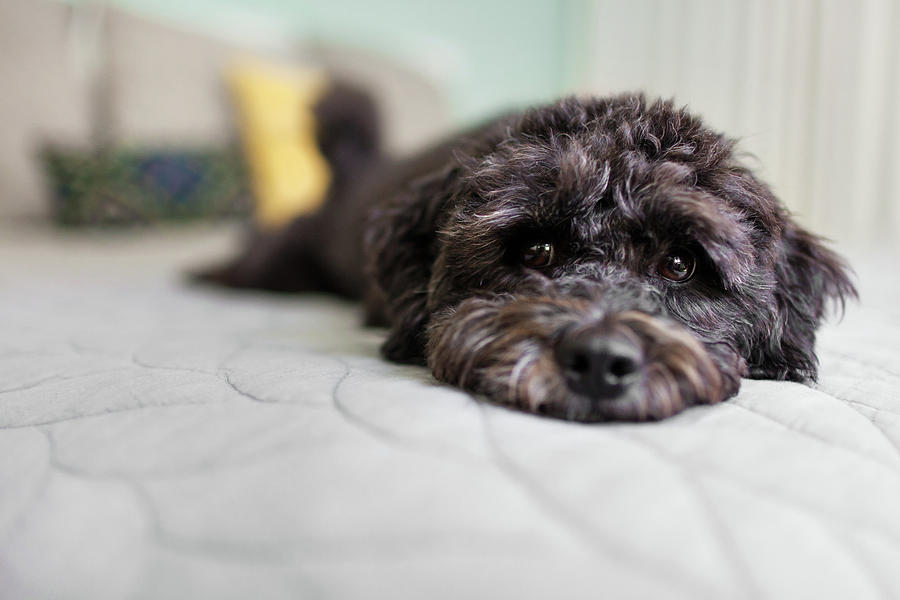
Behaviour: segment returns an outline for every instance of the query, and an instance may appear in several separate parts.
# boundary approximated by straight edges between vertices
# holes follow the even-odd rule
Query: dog
[[[857,296],[846,264],[817,237],[799,226],[769,188],[738,160],[734,141],[705,126],[700,118],[666,100],[651,101],[639,93],[588,99],[571,98],[496,119],[403,161],[390,161],[381,150],[375,111],[364,95],[344,88],[324,99],[317,108],[320,148],[334,168],[334,183],[323,208],[276,233],[257,235],[240,258],[200,274],[200,279],[230,286],[294,292],[324,291],[364,300],[367,323],[389,327],[382,354],[394,362],[427,364],[436,379],[509,407],[574,421],[653,420],[669,417],[692,405],[717,403],[737,394],[742,377],[809,382],[817,379],[816,332],[828,308]]]

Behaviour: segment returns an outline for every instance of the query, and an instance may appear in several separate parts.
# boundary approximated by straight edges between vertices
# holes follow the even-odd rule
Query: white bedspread
[[[393,365],[378,359],[379,331],[359,329],[356,307],[326,298],[231,294],[187,287],[177,279],[180,267],[201,263],[225,247],[221,236],[187,231],[109,241],[4,232],[0,253],[0,599],[46,598],[391,598],[710,598],[900,598],[900,308],[900,279],[890,255],[858,264],[863,301],[820,335],[821,381],[817,386],[746,380],[738,398],[654,424],[580,425],[533,417],[482,403],[433,381],[424,369]]]

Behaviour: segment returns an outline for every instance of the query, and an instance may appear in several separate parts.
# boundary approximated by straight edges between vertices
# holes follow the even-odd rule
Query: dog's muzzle
[[[674,414],[691,405],[714,403],[736,393],[742,366],[731,359],[737,356],[726,343],[707,343],[681,324],[666,316],[660,306],[639,295],[609,294],[608,289],[594,285],[595,294],[578,294],[569,289],[557,294],[470,298],[439,314],[430,325],[427,350],[429,364],[436,378],[524,410],[571,420],[586,421],[660,419]]]

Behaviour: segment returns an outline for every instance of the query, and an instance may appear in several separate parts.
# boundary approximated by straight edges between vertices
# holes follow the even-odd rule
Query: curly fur
[[[515,408],[576,420],[653,419],[669,416],[693,404],[719,402],[737,393],[741,376],[804,381],[816,379],[815,333],[831,300],[841,304],[855,293],[843,262],[816,237],[796,224],[769,188],[737,161],[732,140],[704,126],[700,119],[666,101],[648,102],[641,94],[586,100],[572,98],[493,121],[408,161],[390,167],[378,156],[320,214],[300,220],[284,237],[293,238],[314,226],[320,243],[292,256],[295,273],[313,263],[335,280],[360,282],[347,293],[366,296],[369,317],[390,327],[382,350],[390,360],[427,363],[436,378]],[[558,355],[561,342],[574,336],[615,340],[639,352],[638,371],[610,398],[597,398],[573,385]],[[693,279],[677,284],[658,276],[654,267],[675,247],[690,248],[699,263]],[[528,268],[517,261],[517,251],[535,239],[552,241],[559,259],[548,269]],[[328,232],[358,232],[362,248],[331,239]],[[231,276],[241,259],[209,278],[231,285],[243,285]],[[264,278],[253,286],[285,289]],[[350,260],[332,259],[342,251]],[[359,270],[359,251],[366,266]]]

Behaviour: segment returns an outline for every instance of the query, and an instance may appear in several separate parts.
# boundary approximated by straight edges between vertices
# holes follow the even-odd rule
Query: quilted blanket
[[[222,232],[181,231],[110,239],[62,238],[5,231],[0,249],[0,599],[306,598],[792,598],[900,598],[900,311],[900,279],[890,257],[855,259],[863,299],[820,334],[821,380],[815,385],[746,380],[738,397],[720,405],[696,408],[658,424],[577,425],[512,412],[436,383],[424,369],[384,363],[376,350],[384,332],[360,328],[357,307],[322,296],[290,297],[198,289],[184,284],[179,274],[225,249]]]

